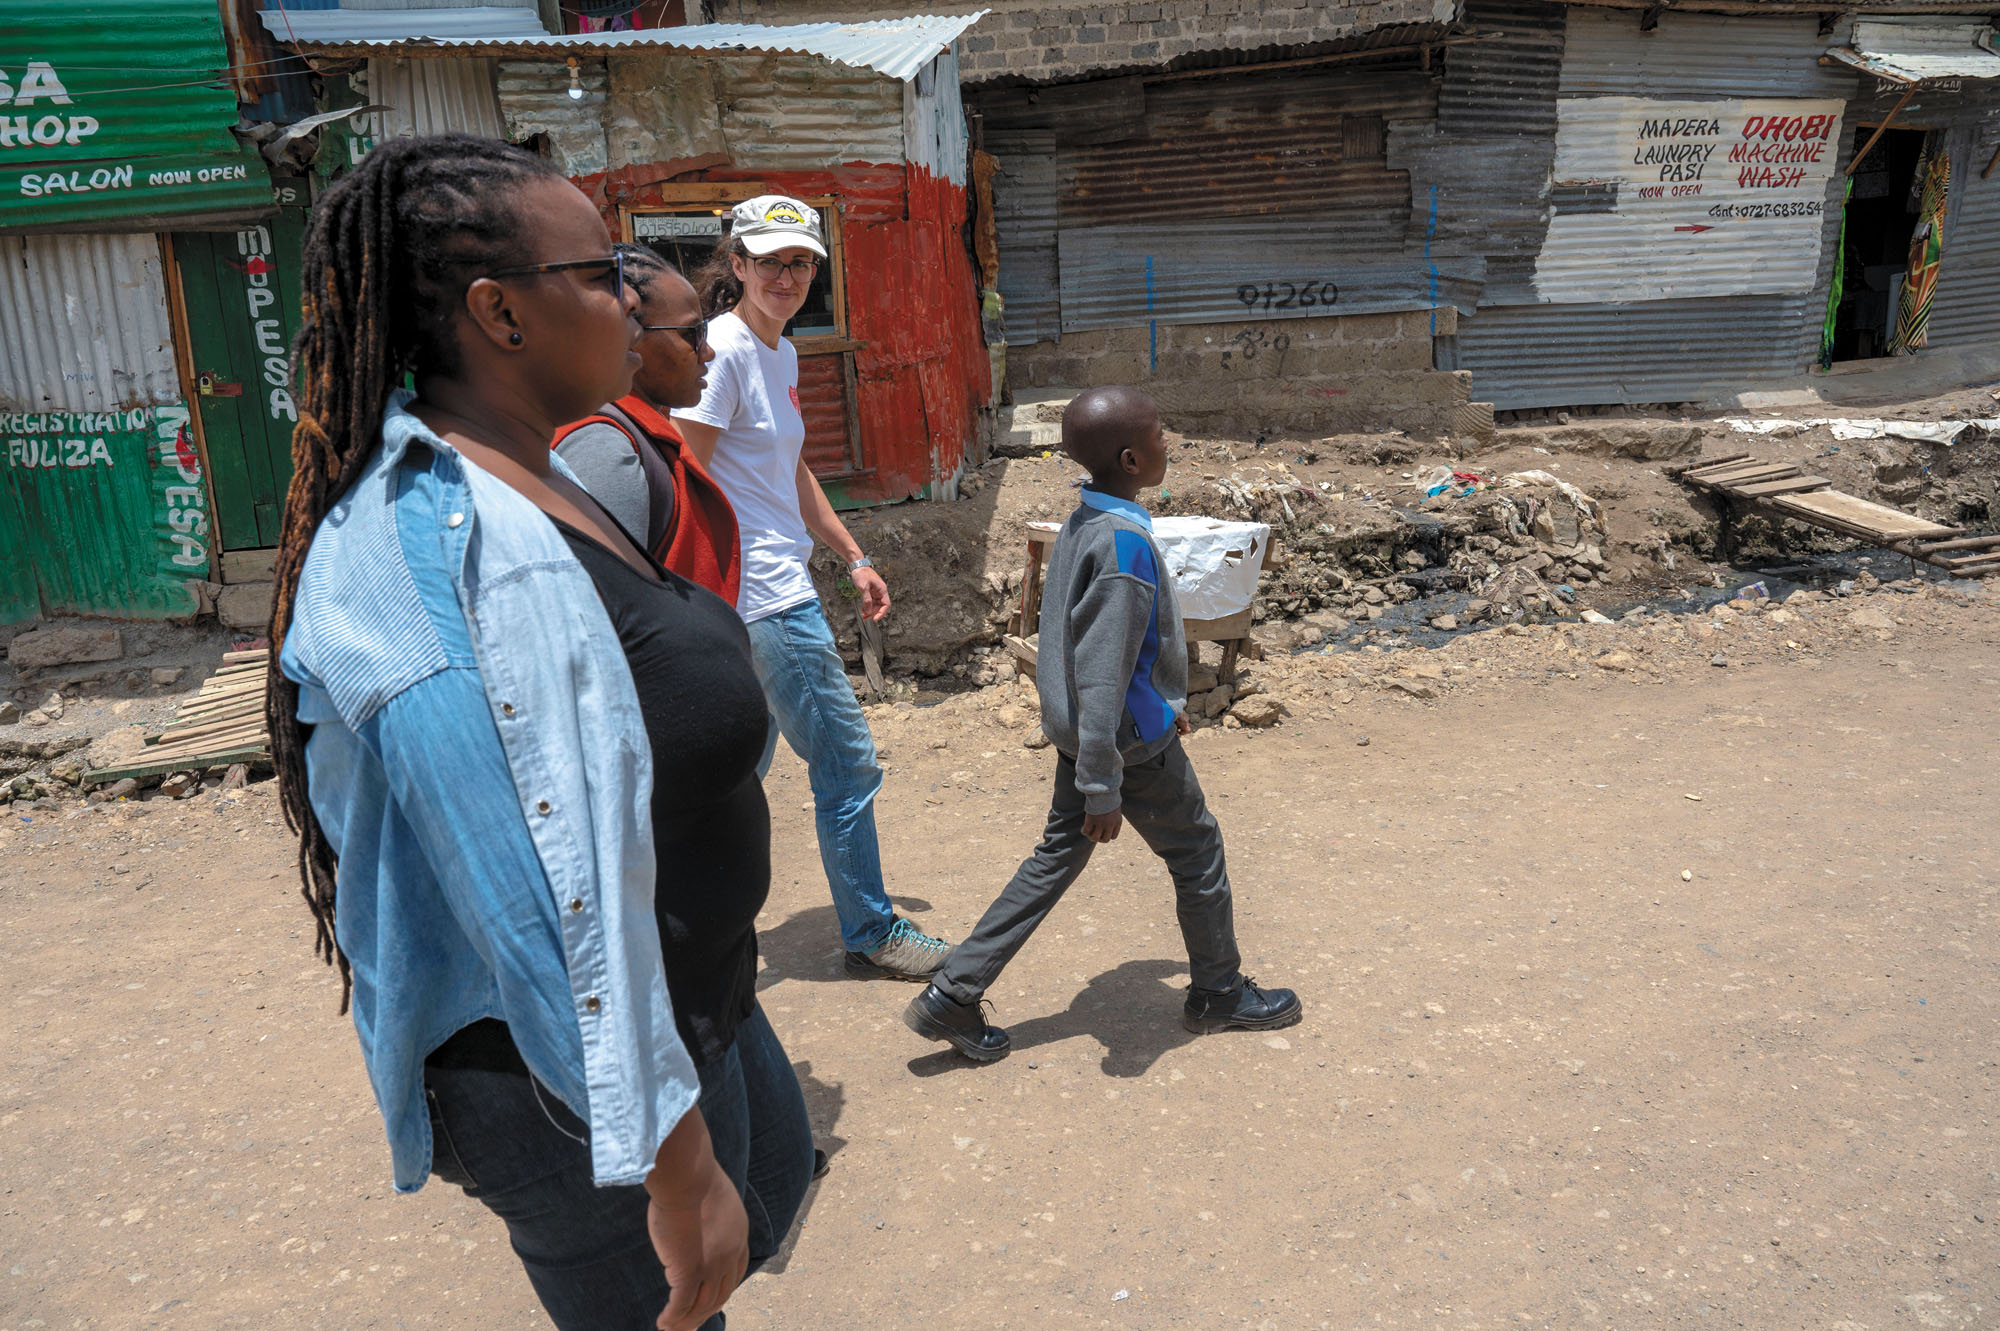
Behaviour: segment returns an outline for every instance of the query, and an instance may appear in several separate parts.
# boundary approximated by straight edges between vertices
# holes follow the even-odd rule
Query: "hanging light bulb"
[[[579,59],[575,56],[567,57],[567,63],[569,74],[569,82],[568,95],[572,101],[581,101],[585,95],[581,84]]]

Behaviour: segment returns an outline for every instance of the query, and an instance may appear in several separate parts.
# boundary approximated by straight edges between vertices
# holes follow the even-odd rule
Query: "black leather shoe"
[[[1294,992],[1287,989],[1262,989],[1246,976],[1237,988],[1222,993],[1191,987],[1184,1005],[1184,1027],[1194,1034],[1207,1034],[1231,1029],[1270,1030],[1294,1025],[1302,1019],[1302,1005]]]
[[[979,1062],[998,1061],[1009,1052],[1011,1041],[1005,1030],[986,1022],[979,1003],[961,1004],[945,995],[933,985],[926,985],[923,991],[909,1003],[904,1012],[905,1023],[914,1032],[928,1039],[947,1042],[965,1056]]]

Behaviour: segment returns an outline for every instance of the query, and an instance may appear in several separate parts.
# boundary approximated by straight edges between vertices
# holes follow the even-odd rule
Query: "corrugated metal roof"
[[[98,412],[179,401],[181,395],[173,355],[159,240],[152,234],[72,234],[0,238],[0,327],[9,331],[0,340],[0,410]]]
[[[795,25],[713,24],[586,34],[549,35],[538,27],[532,35],[514,32],[482,35],[458,30],[442,36],[393,28],[382,32],[369,27],[376,16],[394,11],[339,10],[347,36],[299,37],[293,44],[306,51],[375,54],[384,49],[452,51],[490,55],[599,55],[623,51],[668,50],[808,55],[866,69],[897,80],[909,80],[989,11],[945,16],[925,15],[858,23],[831,22]],[[281,15],[267,9],[264,21],[284,40]],[[450,15],[466,11],[425,11]]]
[[[1995,53],[1995,29],[1979,19],[1956,21],[1938,20],[1857,19],[1855,23],[1851,46],[1828,48],[1827,57],[1876,77],[1909,84],[1941,79],[2000,79],[2000,54]]]
[[[437,40],[480,40],[499,41],[550,38],[533,4],[397,9],[320,8],[304,9],[289,0],[282,5],[261,11],[265,28],[279,41],[306,49],[335,44],[383,44]]]

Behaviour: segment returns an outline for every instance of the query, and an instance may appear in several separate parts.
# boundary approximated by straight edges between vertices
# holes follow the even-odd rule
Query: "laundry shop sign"
[[[7,45],[0,53],[0,229],[92,224],[132,227],[204,214],[239,214],[271,205],[271,181],[259,155],[230,132],[238,119],[236,94],[229,80],[219,12],[212,0],[77,0],[74,4],[38,6],[9,24]]]

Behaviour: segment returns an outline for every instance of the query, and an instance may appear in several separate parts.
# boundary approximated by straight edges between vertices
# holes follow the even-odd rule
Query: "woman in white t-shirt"
[[[779,732],[809,766],[822,860],[836,908],[850,977],[924,981],[938,968],[951,947],[895,914],[884,887],[872,802],[883,781],[871,735],[850,684],[807,568],[815,537],[827,543],[845,562],[868,619],[879,622],[891,608],[886,584],[838,518],[802,458],[805,427],[799,401],[797,355],[782,331],[803,306],[825,251],[817,210],[793,198],[767,194],[734,207],[730,237],[696,278],[714,357],[700,404],[672,413],[688,447],[730,498],[738,521],[742,568],[737,608],[749,631],[755,668],[772,712],[771,746]]]

